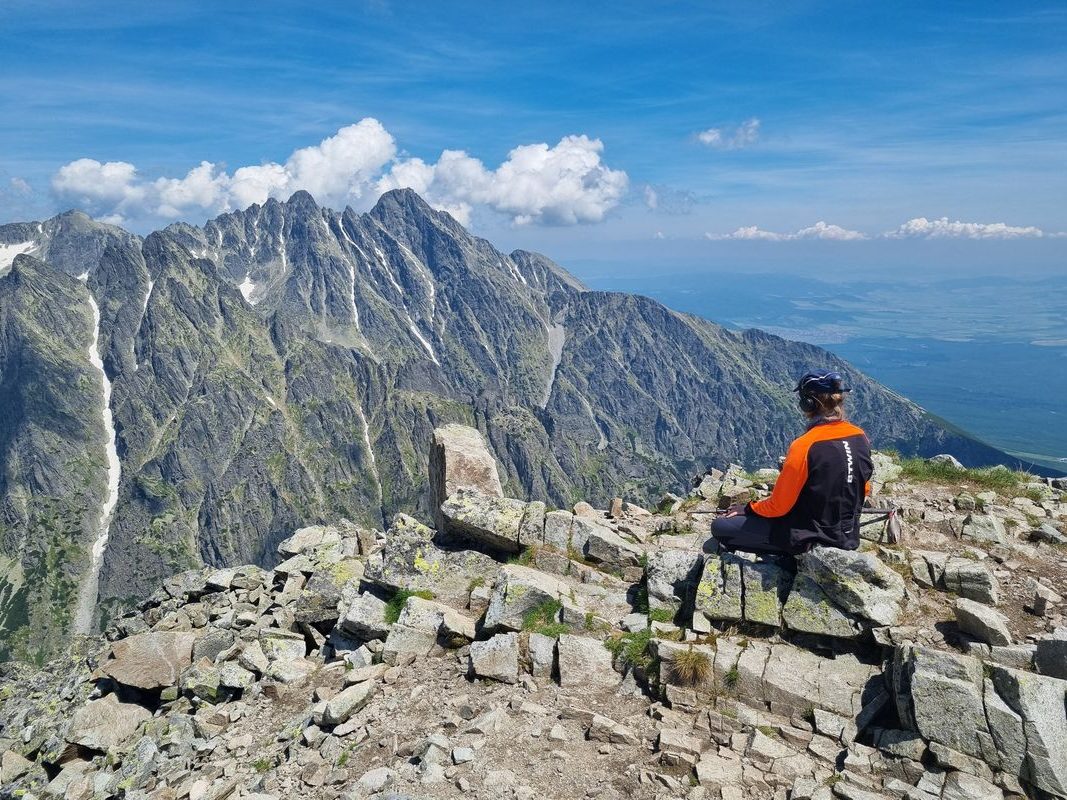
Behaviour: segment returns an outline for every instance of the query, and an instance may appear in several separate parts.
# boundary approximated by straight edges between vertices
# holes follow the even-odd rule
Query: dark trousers
[[[741,551],[759,554],[784,555],[791,555],[798,552],[789,545],[788,531],[778,520],[759,516],[753,513],[743,513],[730,517],[720,517],[714,520],[711,527],[712,536],[722,550],[731,551]]]

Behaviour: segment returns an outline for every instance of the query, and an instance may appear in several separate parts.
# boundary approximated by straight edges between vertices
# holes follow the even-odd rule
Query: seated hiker
[[[712,524],[712,534],[722,550],[738,550],[761,554],[795,554],[805,552],[814,544],[853,550],[858,547],[861,512],[873,470],[869,442],[863,430],[845,420],[843,408],[847,388],[841,375],[835,372],[809,372],[802,377],[794,390],[799,393],[798,406],[809,420],[808,431],[792,442],[771,496],[761,501],[733,506]]]

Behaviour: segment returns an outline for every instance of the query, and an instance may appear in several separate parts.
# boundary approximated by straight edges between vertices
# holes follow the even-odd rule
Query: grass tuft
[[[707,654],[689,647],[687,650],[677,653],[670,662],[670,671],[673,682],[686,686],[694,686],[704,684],[710,680],[712,673],[712,665],[711,660]]]
[[[648,646],[651,639],[651,630],[646,628],[639,631],[614,636],[605,640],[604,646],[612,652],[614,656],[628,666],[638,666],[647,668],[651,664],[651,659],[647,652]]]

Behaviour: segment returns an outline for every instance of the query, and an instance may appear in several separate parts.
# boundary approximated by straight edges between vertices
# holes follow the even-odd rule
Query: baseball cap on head
[[[821,371],[819,372],[809,372],[800,378],[794,391],[799,392],[803,395],[842,393],[851,391],[851,387],[845,386],[844,379],[840,373],[831,371]]]

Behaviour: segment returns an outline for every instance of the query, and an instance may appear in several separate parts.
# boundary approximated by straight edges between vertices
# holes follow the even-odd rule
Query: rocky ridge
[[[344,517],[365,528],[380,528],[399,511],[434,520],[424,469],[433,428],[451,421],[478,427],[503,469],[507,494],[568,506],[583,498],[603,506],[618,492],[646,505],[709,465],[763,464],[783,451],[795,430],[790,383],[813,364],[837,367],[856,387],[852,414],[881,446],[924,455],[950,450],[968,463],[996,463],[1007,457],[953,429],[820,349],[755,331],[737,332],[670,310],[647,298],[589,290],[546,257],[524,251],[502,253],[408,191],[387,192],[367,214],[321,208],[306,192],[220,216],[201,227],[177,224],[142,238],[71,211],[44,222],[0,225],[0,401],[7,412],[0,421],[0,656],[46,659],[68,636],[79,591],[87,596],[81,619],[100,627],[144,598],[168,575],[196,566],[276,565],[278,544],[295,529]],[[89,359],[93,341],[111,390],[113,429],[104,422],[102,378]],[[91,561],[93,544],[106,541],[100,563]],[[110,452],[119,458],[118,474],[107,464]],[[114,496],[108,475],[120,479]]]
[[[139,609],[111,622],[104,639],[78,638],[65,658],[41,670],[9,663],[0,684],[0,796],[193,800],[309,798],[783,798],[1067,798],[1067,638],[1062,599],[1067,587],[1065,486],[1059,480],[981,492],[962,468],[956,486],[911,480],[891,457],[877,456],[877,502],[896,507],[904,525],[870,524],[859,552],[817,549],[790,563],[718,553],[707,541],[707,526],[717,509],[771,489],[777,472],[711,471],[684,498],[667,495],[654,513],[618,498],[604,511],[580,502],[569,512],[505,497],[491,456],[476,431],[450,425],[435,431],[429,484],[442,500],[439,531],[400,513],[385,532],[345,522],[302,528],[278,545],[278,565],[192,570],[169,578]]]

